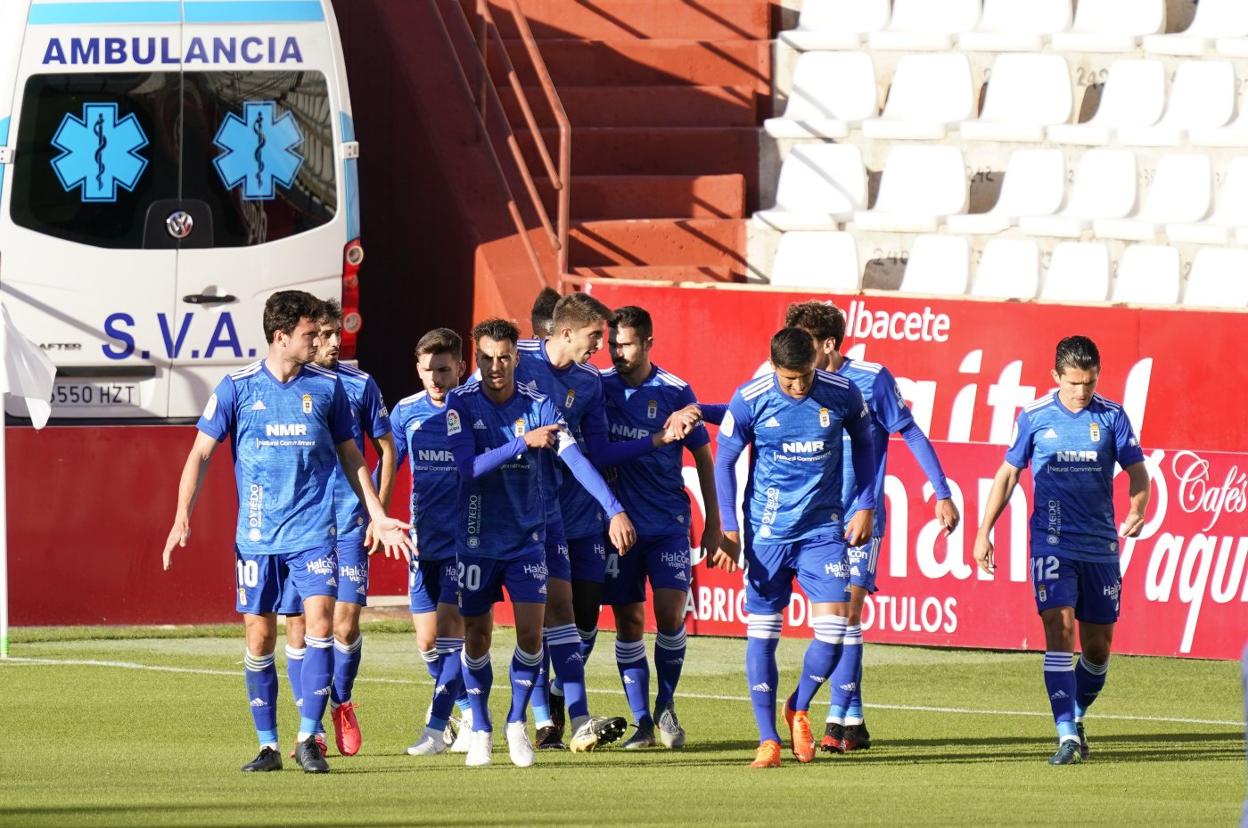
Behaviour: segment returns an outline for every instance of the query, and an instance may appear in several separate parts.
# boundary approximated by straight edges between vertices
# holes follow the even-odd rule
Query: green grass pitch
[[[866,712],[875,744],[871,750],[800,765],[786,752],[782,768],[763,771],[748,769],[756,736],[743,676],[743,640],[691,638],[677,709],[689,734],[688,748],[628,753],[612,748],[590,755],[540,753],[535,768],[511,768],[499,728],[493,767],[465,769],[462,754],[418,759],[406,755],[432,691],[410,634],[397,622],[367,624],[363,666],[355,694],[366,744],[359,757],[343,758],[330,749],[330,776],[304,776],[290,759],[283,773],[248,776],[237,769],[257,752],[241,676],[242,629],[16,630],[9,662],[0,662],[5,701],[0,706],[0,825],[360,826],[607,823],[635,825],[938,824],[1236,824],[1245,788],[1243,709],[1237,664],[1114,656],[1109,682],[1087,724],[1094,755],[1083,765],[1055,769],[1045,763],[1056,742],[1043,688],[1040,655],[867,645]],[[598,713],[627,713],[614,665],[612,635],[603,633],[590,664],[591,709]],[[504,673],[512,644],[509,630],[498,631],[494,649],[496,721],[501,722],[509,692]],[[787,639],[780,647],[781,692],[791,689],[805,642]],[[279,650],[282,702],[279,719],[288,752],[296,722]],[[822,719],[826,698],[819,697],[811,718]]]

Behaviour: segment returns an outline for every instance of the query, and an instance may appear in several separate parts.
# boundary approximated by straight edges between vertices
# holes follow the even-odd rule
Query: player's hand
[[[855,513],[845,528],[844,537],[849,547],[856,547],[864,545],[870,540],[873,528],[874,517],[874,510],[864,509]]]
[[[950,498],[936,500],[935,509],[935,516],[945,530],[947,534],[952,534],[960,522],[960,514],[956,506]]]
[[[162,557],[164,570],[170,569],[172,562],[172,554],[175,546],[185,548],[190,535],[189,517],[179,516],[175,520],[167,538]]]
[[[532,449],[547,449],[552,448],[556,445],[558,433],[560,426],[552,424],[527,431],[523,436],[525,444]]]
[[[619,512],[611,518],[608,532],[609,540],[622,557],[636,542],[636,530],[626,512]]]
[[[702,414],[700,408],[694,403],[671,414],[665,422],[662,434],[662,443],[665,445],[685,439],[694,428],[702,422]]]
[[[740,532],[736,531],[723,531],[718,546],[714,553],[713,558],[708,558],[708,565],[729,573],[738,571],[741,552]]]
[[[381,544],[374,531],[374,524],[370,521],[366,528],[364,546],[369,556],[374,554],[381,549]]]
[[[1145,521],[1144,515],[1134,512],[1129,512],[1125,519],[1119,528],[1118,534],[1122,537],[1127,538],[1134,538],[1139,536]]]
[[[992,542],[982,535],[977,535],[974,543],[973,554],[975,561],[984,572],[991,575],[995,572],[994,550]]]
[[[708,518],[705,522],[700,544],[701,549],[705,558],[710,562],[718,550],[722,536],[721,530],[718,518]]]
[[[392,517],[384,516],[373,521],[374,536],[384,549],[387,557],[392,557],[397,560],[414,552],[416,547],[409,533],[410,525]]]

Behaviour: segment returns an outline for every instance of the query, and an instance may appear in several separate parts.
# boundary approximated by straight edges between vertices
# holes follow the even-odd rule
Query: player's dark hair
[[[645,309],[638,306],[624,306],[614,311],[608,323],[610,328],[618,329],[623,327],[632,328],[643,339],[647,339],[653,336],[653,324],[650,314]]]
[[[785,327],[797,327],[805,330],[822,344],[827,339],[833,339],[835,348],[839,350],[845,336],[846,324],[844,315],[838,307],[830,302],[808,301],[789,305],[785,319]]]
[[[316,322],[321,323],[337,323],[342,321],[343,315],[341,304],[337,299],[331,298],[323,301],[320,315]]]
[[[263,312],[262,323],[267,342],[274,342],[276,333],[280,332],[290,335],[302,319],[309,319],[315,322],[321,318],[324,302],[311,294],[303,291],[293,290],[275,292],[266,301]]]
[[[1090,338],[1083,336],[1077,335],[1067,337],[1061,340],[1056,347],[1055,362],[1055,370],[1060,376],[1067,367],[1081,370],[1100,369],[1100,357],[1098,348]]]
[[[421,355],[435,355],[445,353],[449,353],[458,358],[462,357],[462,340],[456,332],[448,328],[436,328],[423,335],[415,347],[415,355],[418,359]]]
[[[774,366],[790,370],[801,370],[810,368],[816,361],[814,341],[809,331],[796,327],[785,327],[772,336],[770,344],[770,357]]]
[[[581,292],[570,294],[561,298],[554,307],[553,314],[554,330],[564,327],[579,328],[592,324],[606,322],[611,316],[611,310],[599,300],[586,293]]]
[[[534,338],[544,338],[553,334],[554,326],[554,310],[561,297],[558,291],[550,287],[544,287],[537,296],[532,306],[530,318]]]
[[[474,344],[479,344],[481,339],[487,337],[497,341],[509,340],[514,344],[518,343],[520,337],[518,328],[510,321],[499,318],[491,318],[478,323],[473,329],[471,334]]]

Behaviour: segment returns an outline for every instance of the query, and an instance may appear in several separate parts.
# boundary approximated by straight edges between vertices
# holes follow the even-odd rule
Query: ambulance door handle
[[[182,301],[186,303],[201,305],[231,303],[239,301],[236,296],[229,294],[222,295],[208,294],[192,294],[183,296]]]

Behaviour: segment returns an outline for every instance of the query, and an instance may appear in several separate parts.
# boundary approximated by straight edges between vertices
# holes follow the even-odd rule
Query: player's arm
[[[994,551],[990,533],[1004,510],[1019,480],[1022,470],[1007,460],[1001,466],[996,473],[986,501],[983,521],[978,528],[974,544],[974,559],[984,572],[991,574],[995,571]]]
[[[740,564],[741,556],[741,541],[736,512],[737,492],[735,464],[748,445],[753,443],[752,414],[739,394],[734,394],[727,411],[722,418],[718,435],[714,469],[716,497],[720,518],[721,536],[719,546],[710,562],[714,566],[731,573],[736,571]]]
[[[608,434],[608,423],[603,402],[600,398],[591,403],[581,421],[581,435],[585,441],[586,451],[596,469],[602,470],[629,463],[663,446],[679,440],[688,433],[688,428],[675,432],[666,428],[649,436],[621,441],[610,441]],[[679,420],[682,424],[695,414],[687,413]]]
[[[960,521],[960,514],[952,499],[950,488],[935,450],[924,431],[914,420],[895,379],[889,370],[883,367],[876,375],[873,385],[871,407],[873,416],[891,434],[899,434],[932,485],[936,496],[935,516],[947,532],[952,532]],[[882,453],[877,462],[882,466],[886,460]]]
[[[851,546],[860,546],[870,540],[874,525],[876,454],[870,426],[871,416],[858,388],[851,383],[849,387],[850,394],[849,411],[843,423],[851,441],[851,460],[859,489],[854,495],[853,501],[858,509],[845,528],[845,540]]]
[[[699,403],[699,407],[703,420],[716,426],[720,426],[729,408],[728,404]]]
[[[1138,537],[1144,524],[1145,515],[1150,499],[1151,487],[1146,465],[1142,460],[1124,468],[1129,480],[1129,511],[1119,530],[1120,536],[1131,538]]]
[[[636,532],[631,520],[594,465],[586,458],[551,403],[547,400],[541,404],[540,417],[544,427],[556,426],[554,448],[560,459],[577,480],[604,510],[609,519],[608,536],[620,555],[626,554],[636,541]]]
[[[697,448],[692,450],[704,507],[705,520],[700,546],[707,560],[712,560],[719,547],[722,534],[715,478],[715,468],[713,455],[708,441]]]
[[[201,431],[197,435],[184,465],[179,481],[177,505],[173,525],[167,538],[163,553],[163,569],[168,570],[172,563],[172,553],[175,546],[186,547],[190,532],[190,517],[211,458],[219,442],[213,437]]]
[[[378,497],[384,511],[388,510],[398,463],[395,440],[392,431],[380,436],[370,436],[370,440],[379,458],[377,473],[381,479],[377,485]],[[372,523],[366,529],[365,546],[371,554],[377,551],[378,542],[374,536]],[[370,484],[373,476],[370,475]]]

